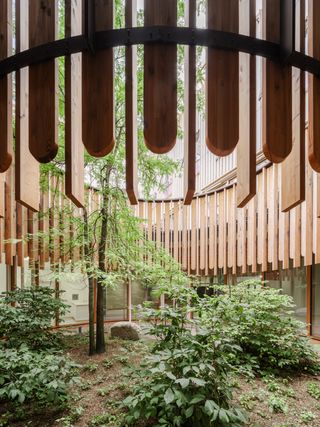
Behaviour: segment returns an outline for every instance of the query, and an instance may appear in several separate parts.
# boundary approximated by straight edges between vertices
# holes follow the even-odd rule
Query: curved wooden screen
[[[125,0],[125,28],[114,29],[114,2],[110,0],[65,0],[65,39],[57,40],[58,0],[29,1],[3,0],[0,7],[0,32],[2,42],[0,46],[0,217],[5,215],[3,196],[5,174],[13,160],[16,165],[16,200],[33,211],[39,210],[38,165],[54,159],[58,148],[58,57],[65,57],[60,66],[65,76],[65,114],[60,118],[65,127],[65,144],[66,182],[65,192],[78,208],[84,205],[84,146],[91,156],[100,157],[112,152],[115,142],[114,96],[115,84],[113,49],[118,46],[125,46],[124,62],[126,129],[126,188],[131,203],[138,203],[138,144],[143,128],[145,143],[153,153],[167,153],[176,143],[178,124],[184,132],[185,156],[184,163],[185,173],[184,202],[193,205],[181,216],[191,221],[196,214],[201,218],[202,204],[193,207],[196,170],[196,144],[205,144],[197,139],[197,90],[204,93],[206,101],[206,142],[210,150],[221,157],[237,149],[237,186],[235,194],[222,206],[219,196],[215,201],[218,209],[226,211],[232,200],[248,214],[256,189],[256,147],[261,141],[265,157],[274,163],[282,163],[279,173],[283,184],[279,198],[281,211],[289,212],[307,197],[309,184],[305,182],[305,139],[307,135],[309,164],[316,172],[320,171],[319,129],[320,101],[320,59],[319,2],[315,0],[264,0],[261,15],[264,37],[258,40],[256,32],[257,5],[255,0],[208,0],[206,13],[207,29],[196,28],[196,0],[185,1],[185,27],[178,26],[177,0],[146,0],[139,16],[144,27],[137,27],[136,0]],[[197,45],[208,48],[205,66],[207,70],[206,82],[199,81],[197,74]],[[185,45],[185,73],[178,69],[178,45]],[[178,87],[184,89],[184,114],[178,117]],[[144,97],[143,125],[138,114],[138,95]],[[138,82],[138,59],[144,59],[143,78]],[[15,27],[12,32],[12,5],[17,7]],[[12,159],[12,137],[15,133],[15,159]],[[11,89],[14,72],[17,84],[15,94]],[[220,252],[220,264],[229,263]],[[308,43],[306,43],[306,18],[308,18]],[[15,109],[16,121],[12,122],[12,105]],[[12,55],[12,41],[15,40],[16,54]],[[139,44],[144,46],[138,58],[137,48]],[[306,71],[309,75],[306,86]]]

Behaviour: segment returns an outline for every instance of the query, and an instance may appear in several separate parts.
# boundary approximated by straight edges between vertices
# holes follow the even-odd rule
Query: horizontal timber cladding
[[[173,148],[178,137],[184,141],[184,203],[191,204],[176,223],[170,223],[167,245],[178,226],[185,221],[200,221],[199,234],[186,234],[190,242],[197,242],[187,254],[180,243],[172,251],[193,266],[198,273],[231,265],[242,268],[253,255],[248,249],[248,233],[252,240],[255,234],[247,226],[254,205],[263,216],[255,220],[264,233],[257,238],[267,242],[273,227],[263,228],[269,216],[263,212],[265,202],[260,194],[254,204],[250,203],[256,192],[256,148],[262,146],[264,154],[270,161],[282,164],[277,174],[286,176],[276,203],[268,204],[267,212],[275,212],[277,208],[287,213],[300,204],[300,213],[279,216],[279,225],[284,226],[284,239],[288,223],[298,225],[308,214],[302,207],[304,200],[311,197],[308,178],[304,173],[306,160],[314,171],[320,172],[320,32],[319,28],[320,0],[209,0],[201,18],[207,28],[197,28],[197,0],[185,0],[185,17],[180,16],[178,0],[145,0],[142,10],[137,10],[144,2],[133,0],[124,1],[124,28],[115,29],[115,2],[111,0],[0,0],[0,217],[5,219],[4,192],[7,171],[11,164],[15,164],[15,199],[27,209],[37,212],[41,201],[38,184],[39,164],[53,160],[62,141],[57,138],[64,134],[66,179],[64,192],[80,210],[84,203],[84,147],[93,157],[101,157],[110,153],[117,144],[115,122],[115,81],[120,78],[115,71],[114,48],[123,46],[123,81],[125,85],[124,109],[125,113],[126,187],[130,203],[138,202],[138,137],[143,138],[147,147],[154,153],[167,153]],[[196,189],[197,156],[207,147],[218,156],[237,155],[237,185],[235,194],[207,198],[205,205],[215,205],[218,215],[214,223],[214,246],[210,241],[210,220],[202,212],[203,202],[191,203]],[[252,259],[254,271],[256,260],[265,268],[268,263],[276,266],[278,257],[270,256],[275,243],[286,266],[287,262],[287,240],[282,242],[280,236],[273,236],[266,249],[256,246],[257,258]],[[198,104],[206,103],[206,116],[203,122],[206,135],[202,135],[196,119],[200,113]],[[312,256],[308,245],[309,235],[298,241],[308,262]],[[273,179],[267,174],[262,180],[263,194],[269,193]],[[58,70],[65,76],[65,92],[59,90]],[[206,47],[207,53],[198,64],[197,46]],[[143,118],[138,107],[138,87],[143,99]],[[183,94],[185,100],[184,113],[177,111]],[[59,28],[59,16],[65,15],[65,28]],[[217,245],[222,238],[231,255]],[[140,47],[143,58],[143,68],[138,65]],[[239,238],[238,242],[228,241],[231,233]],[[221,218],[227,216],[231,220],[227,227]],[[233,203],[246,210],[242,212],[233,209]],[[183,56],[178,48],[179,44],[186,46]],[[63,97],[65,102],[64,113],[59,107]],[[320,207],[314,202],[314,208],[319,218]],[[204,97],[200,100],[196,93],[202,89]],[[305,122],[309,122],[309,131],[305,133]],[[63,122],[66,132],[59,132]],[[207,243],[200,242],[200,236],[204,236]],[[17,84],[13,91],[12,80]],[[64,39],[58,38],[62,31]]]

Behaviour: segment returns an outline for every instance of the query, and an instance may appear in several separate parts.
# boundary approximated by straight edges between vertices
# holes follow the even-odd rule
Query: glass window
[[[320,336],[320,264],[317,264],[312,266],[312,321],[311,319],[312,325],[312,335],[316,336]]]

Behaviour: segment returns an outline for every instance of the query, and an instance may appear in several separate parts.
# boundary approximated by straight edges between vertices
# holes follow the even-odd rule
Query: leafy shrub
[[[193,309],[189,302],[197,302],[198,296],[193,289],[179,288],[179,292],[175,292],[175,304],[173,308],[167,307],[156,310],[148,307],[143,315],[153,323],[150,332],[159,339],[153,349],[153,354],[145,359],[144,369],[137,371],[137,380],[131,394],[124,401],[124,406],[129,410],[125,420],[127,424],[137,426],[140,421],[155,422],[157,426],[214,426],[219,425],[240,426],[245,420],[242,410],[231,407],[232,389],[228,374],[231,370],[225,355],[240,350],[233,346],[227,338],[214,334],[210,329],[203,327],[197,319],[191,321],[190,314]],[[172,296],[173,289],[167,289],[167,296]]]
[[[229,289],[229,293],[223,288],[218,288],[223,291],[211,297],[203,298],[200,313],[204,322],[213,328],[222,328],[229,337],[242,348],[234,362],[241,366],[245,364],[251,365],[255,370],[275,369],[281,371],[309,371],[314,372],[319,370],[319,361],[317,353],[313,350],[305,334],[305,324],[292,317],[294,305],[291,297],[283,294],[278,290],[262,286],[261,282],[255,281],[247,281]]]
[[[307,391],[309,395],[318,400],[320,399],[320,386],[316,383],[312,382],[308,382],[307,387]]]
[[[51,331],[52,321],[56,315],[62,316],[67,313],[68,306],[59,298],[55,298],[55,291],[47,287],[29,287],[31,288],[19,289],[5,293],[3,298],[0,298],[0,337],[5,337],[7,346],[13,347],[17,347],[24,343],[28,345],[29,348],[41,350],[56,347],[61,344],[60,334]]]
[[[2,348],[0,352],[0,402],[11,402],[19,404],[31,402],[33,406],[44,407],[53,406],[59,408],[64,406],[68,399],[68,387],[76,381],[75,377],[77,365],[70,361],[66,357],[61,355],[30,351],[24,344],[19,349]]]

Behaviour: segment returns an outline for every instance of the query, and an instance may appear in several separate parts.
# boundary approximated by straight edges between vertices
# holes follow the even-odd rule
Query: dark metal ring
[[[91,52],[93,55],[95,51],[116,47],[143,44],[154,44],[159,43],[198,46],[242,52],[267,58],[277,62],[290,65],[320,77],[320,62],[314,58],[294,50],[290,53],[279,44],[252,37],[234,33],[214,30],[181,27],[153,26],[152,27],[128,28],[95,32],[90,40],[84,35],[76,36],[55,41],[34,47],[16,54],[0,61],[0,78],[19,69],[56,58],[82,52]]]

